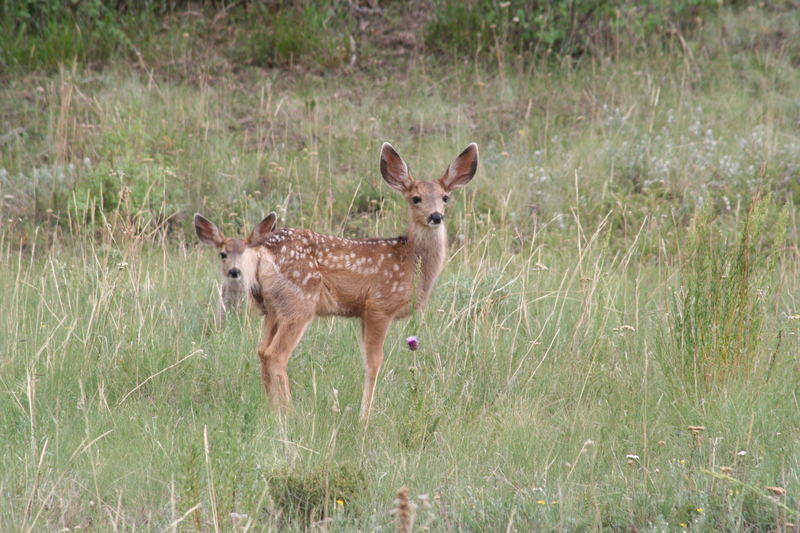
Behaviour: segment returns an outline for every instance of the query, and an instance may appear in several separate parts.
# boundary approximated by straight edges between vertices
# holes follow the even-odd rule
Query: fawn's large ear
[[[450,165],[439,181],[441,185],[446,191],[450,191],[462,188],[468,184],[474,176],[476,172],[478,163],[478,148],[476,143],[471,143]]]
[[[412,179],[409,175],[407,167],[404,161],[389,143],[384,143],[381,150],[380,168],[383,178],[390,187],[400,192],[404,192],[409,188],[412,183]]]
[[[220,247],[224,242],[224,236],[216,225],[198,213],[194,214],[194,225],[197,236],[205,244],[216,247]]]
[[[254,227],[248,239],[248,243],[256,243],[269,233],[273,231],[275,228],[277,220],[277,216],[275,212],[270,212],[265,218]]]

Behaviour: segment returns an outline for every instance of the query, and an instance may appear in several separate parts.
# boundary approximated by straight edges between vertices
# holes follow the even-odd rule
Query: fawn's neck
[[[408,237],[409,255],[413,263],[416,291],[414,307],[419,308],[424,307],[427,303],[435,283],[443,268],[447,249],[447,235],[443,224],[435,228],[419,227],[412,222],[409,228]]]

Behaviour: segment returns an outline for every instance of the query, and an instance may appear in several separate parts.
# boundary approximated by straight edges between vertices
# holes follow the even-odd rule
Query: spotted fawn
[[[472,143],[451,163],[437,181],[418,181],[411,176],[405,163],[391,145],[385,143],[381,149],[380,172],[388,185],[403,195],[408,205],[408,229],[406,237],[388,238],[347,239],[320,234],[310,230],[284,228],[273,231],[274,222],[267,219],[256,226],[248,240],[248,248],[244,253],[243,270],[253,276],[246,280],[255,303],[265,314],[259,351],[263,386],[271,402],[280,409],[290,404],[290,389],[287,372],[288,359],[315,316],[360,317],[365,373],[361,410],[363,420],[369,417],[377,377],[384,358],[383,345],[390,323],[426,305],[445,262],[447,251],[447,236],[444,224],[445,212],[451,192],[467,185],[476,173],[478,161],[478,146]]]

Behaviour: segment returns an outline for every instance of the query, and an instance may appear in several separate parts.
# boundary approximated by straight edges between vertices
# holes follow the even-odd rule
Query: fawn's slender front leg
[[[288,360],[310,322],[313,317],[303,320],[281,320],[270,313],[264,320],[262,341],[258,351],[261,363],[261,372],[262,382],[266,393],[272,404],[280,408],[289,407],[291,395],[287,372]]]
[[[362,319],[362,340],[364,353],[365,379],[361,408],[361,416],[362,420],[368,419],[373,398],[378,374],[384,358],[383,347],[388,328],[391,322],[391,318],[380,315],[364,315]]]
[[[261,354],[266,354],[274,336],[277,328],[277,324],[274,317],[274,313],[270,312],[265,314],[262,324],[262,335],[258,350],[259,357],[262,362],[261,367],[261,374],[262,384],[265,390],[265,392],[269,397],[269,392],[267,385],[269,381],[264,362],[264,356]]]

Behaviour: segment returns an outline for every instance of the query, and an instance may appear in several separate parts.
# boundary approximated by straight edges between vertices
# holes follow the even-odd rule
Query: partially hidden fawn
[[[247,290],[244,263],[245,257],[244,253],[248,245],[248,239],[234,238],[229,238],[212,222],[199,214],[194,215],[194,225],[196,233],[201,242],[217,249],[221,262],[219,295],[214,314],[217,323],[221,322],[229,312],[235,311],[243,307],[247,299]],[[264,230],[272,231],[277,217],[273,211],[262,222]],[[267,221],[271,221],[272,226],[267,225]]]
[[[291,354],[315,316],[338,316],[360,318],[365,372],[361,409],[362,420],[369,417],[377,378],[384,356],[383,347],[389,324],[426,305],[446,259],[447,241],[444,219],[450,193],[467,185],[477,172],[478,146],[473,142],[450,164],[439,179],[434,181],[418,181],[411,176],[404,161],[388,142],[381,148],[380,169],[384,182],[403,195],[408,205],[408,235],[392,238],[346,239],[320,234],[310,230],[283,228],[273,231],[275,220],[269,216],[256,226],[247,240],[247,248],[242,254],[244,280],[256,305],[264,314],[262,337],[258,350],[263,385],[270,402],[280,409],[288,408],[291,398],[287,367]]]

